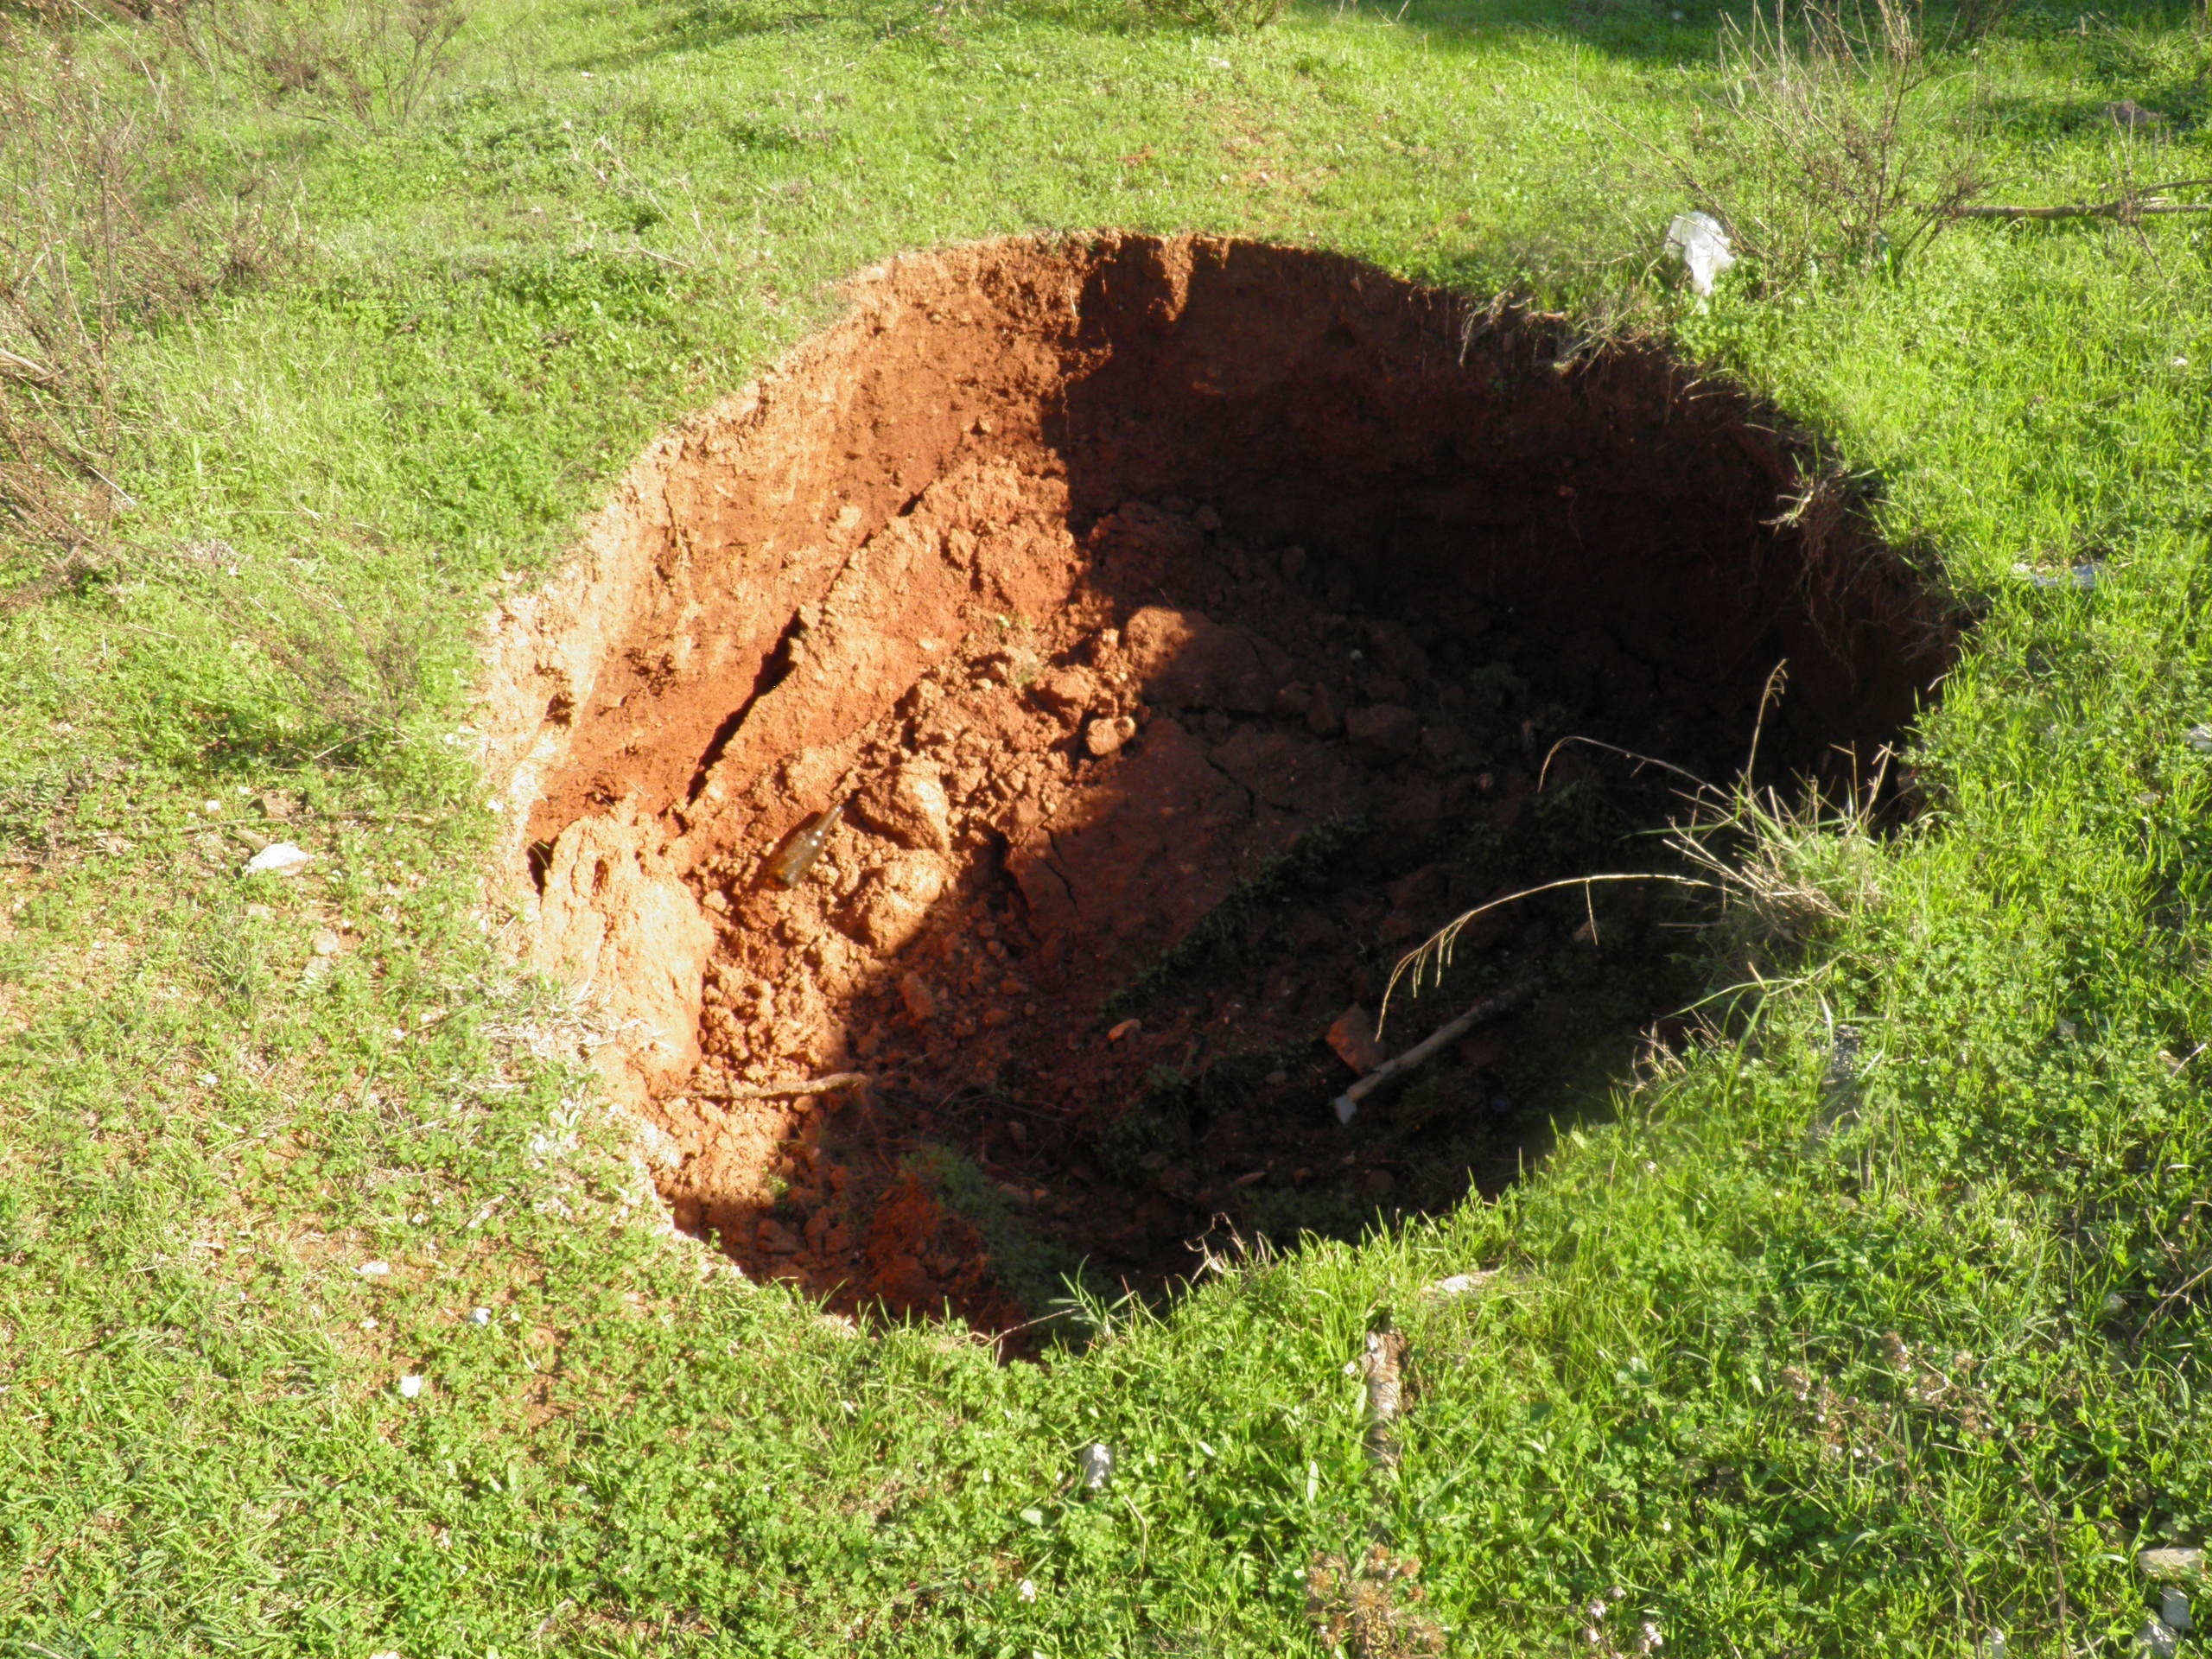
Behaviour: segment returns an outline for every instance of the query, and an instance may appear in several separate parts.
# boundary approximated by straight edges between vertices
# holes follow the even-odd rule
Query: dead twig
[[[1413,1048],[1383,1063],[1354,1083],[1332,1103],[1341,1124],[1350,1122],[1361,1099],[1385,1083],[1423,1064],[1478,1025],[1502,1017],[1531,999],[1541,987],[1541,980],[1532,979],[1478,1002]]]

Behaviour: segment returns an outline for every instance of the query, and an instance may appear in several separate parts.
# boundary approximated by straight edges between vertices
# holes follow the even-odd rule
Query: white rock
[[[421,1395],[426,1386],[425,1378],[419,1375],[410,1374],[400,1376],[397,1384],[398,1391],[403,1397],[412,1400]]]
[[[283,874],[296,870],[313,860],[314,855],[289,842],[271,842],[252,855],[245,867],[245,873],[267,873]]]
[[[493,1317],[489,1307],[478,1306],[473,1310],[470,1317],[473,1323],[480,1327],[488,1325]]]
[[[355,1270],[358,1274],[365,1277],[380,1277],[388,1275],[391,1270],[388,1263],[380,1260],[374,1260],[359,1264]]]
[[[2192,1628],[2193,1622],[2187,1596],[2179,1588],[2169,1586],[2163,1589],[2160,1599],[2159,1618],[2177,1633],[2185,1634]]]

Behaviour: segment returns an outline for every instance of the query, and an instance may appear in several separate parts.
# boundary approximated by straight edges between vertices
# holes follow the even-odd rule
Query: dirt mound
[[[1391,1209],[1446,1205],[1510,1170],[1534,1117],[1624,1063],[1634,1033],[1683,994],[1677,901],[1634,886],[1502,912],[1461,953],[1445,992],[1399,1013],[1376,1048],[1362,1031],[1394,960],[1452,913],[1534,880],[1655,863],[1646,831],[1679,807],[1657,774],[1560,738],[1589,736],[1719,779],[1739,765],[1775,665],[1789,677],[1761,748],[1775,775],[1845,776],[1897,732],[1946,658],[1942,627],[1900,563],[1822,490],[1772,419],[1652,350],[1563,359],[1559,320],[1482,311],[1335,257],[1230,242],[1113,236],[1064,244],[1006,242],[899,261],[857,279],[846,320],[649,453],[558,582],[496,620],[491,730],[535,900],[539,959],[590,983],[628,1023],[616,1077],[677,1148],[658,1173],[680,1226],[710,1232],[753,1271],[792,1277],[848,1306],[958,1313],[1001,1330],[1043,1313],[1065,1276],[1155,1289],[1191,1268],[1200,1236],[1351,1230]],[[1484,991],[1528,986],[1529,999],[1341,1127],[1328,1103],[1376,1053],[1404,1047]],[[793,838],[843,802],[817,860],[786,887]],[[844,1071],[867,1074],[867,1089],[765,1094]]]

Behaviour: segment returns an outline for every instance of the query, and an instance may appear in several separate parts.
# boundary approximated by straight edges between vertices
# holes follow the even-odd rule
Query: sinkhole
[[[1628,882],[1490,912],[1464,938],[1444,982],[1367,1032],[1395,963],[1455,913],[1547,880],[1662,865],[1656,831],[1682,813],[1679,778],[1615,750],[1726,781],[1756,749],[1763,776],[1800,789],[1862,780],[1936,683],[1951,650],[1945,613],[1769,410],[1649,345],[1585,348],[1567,319],[1477,305],[1329,254],[1234,241],[1113,235],[994,243],[899,259],[855,279],[841,321],[647,451],[556,578],[493,620],[487,727],[532,953],[607,1008],[606,1071],[635,1110],[676,1225],[842,1306],[1034,1329],[1072,1279],[1105,1294],[1167,1294],[1218,1242],[1343,1235],[1508,1181],[1548,1124],[1598,1098],[1713,969],[1681,891]],[[1499,992],[1512,1004],[1340,1122],[1331,1104],[1362,1070]],[[795,886],[779,880],[794,838],[842,802],[844,811]]]

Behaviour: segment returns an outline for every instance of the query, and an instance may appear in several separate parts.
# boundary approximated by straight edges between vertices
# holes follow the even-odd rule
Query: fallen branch
[[[1407,1052],[1384,1062],[1353,1084],[1332,1103],[1339,1123],[1348,1123],[1356,1114],[1359,1102],[1382,1084],[1423,1064],[1476,1027],[1509,1014],[1532,998],[1541,987],[1541,980],[1533,979],[1479,1001]]]
[[[2042,207],[1994,205],[1956,205],[1940,210],[1950,217],[2016,220],[2053,220],[2074,218],[2101,217],[2127,222],[2143,215],[2212,213],[2212,202],[2172,202],[2162,199],[2166,192],[2212,186],[2212,179],[2191,179],[2171,181],[2103,202]]]
[[[874,1081],[868,1073],[836,1073],[816,1080],[794,1080],[764,1085],[733,1089],[719,1092],[693,1091],[693,1098],[714,1101],[737,1101],[815,1096],[836,1092],[846,1089],[868,1090]]]

